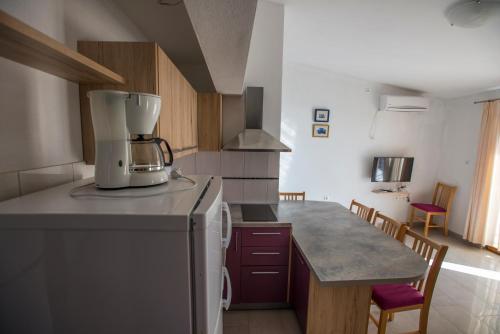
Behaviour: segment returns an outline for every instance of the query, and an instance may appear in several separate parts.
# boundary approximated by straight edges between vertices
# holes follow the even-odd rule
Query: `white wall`
[[[260,0],[258,1],[253,29],[252,33],[245,77],[245,86],[259,86],[264,87],[263,116],[263,129],[276,137],[280,136],[280,129],[282,82],[283,44],[284,12],[284,5]]]
[[[51,75],[0,57],[0,111],[2,118],[0,125],[0,201],[80,178],[93,175],[93,169],[78,161],[82,161],[82,153],[78,85]],[[110,0],[1,0],[0,9],[72,48],[76,49],[76,40],[105,40],[134,41],[145,40],[144,36]]]
[[[415,160],[412,181],[409,186],[412,200],[420,200],[429,199],[438,171],[440,155],[440,146],[444,115],[442,102],[434,100],[430,111],[423,113],[380,113],[378,118],[375,139],[369,139],[370,126],[377,107],[379,93],[403,94],[408,92],[400,89],[331,73],[327,71],[285,61],[283,75],[283,93],[281,130],[281,140],[292,148],[292,153],[281,153],[280,182],[280,191],[306,191],[309,200],[324,200],[326,195],[329,201],[334,201],[346,205],[355,198],[396,218],[405,221],[408,205],[405,200],[396,199],[386,194],[373,194],[371,190],[380,187],[380,184],[370,182],[371,164],[374,156],[414,156]],[[321,107],[331,109],[330,138],[312,138],[312,110]]]
[[[500,98],[500,90],[489,92],[461,98],[445,100],[446,120],[444,129],[440,164],[438,174],[438,180],[458,186],[457,192],[453,205],[449,228],[453,231],[462,235],[464,230],[475,166],[480,135],[480,129],[482,114],[483,104],[475,104],[472,102],[493,98]]]
[[[78,85],[0,57],[0,108],[3,120],[0,124],[0,172],[23,170],[69,163],[82,160],[78,90]],[[93,40],[116,40],[131,41],[144,40],[144,37],[110,0],[2,0],[0,4],[1,9],[72,48],[76,48],[76,41],[80,39]]]

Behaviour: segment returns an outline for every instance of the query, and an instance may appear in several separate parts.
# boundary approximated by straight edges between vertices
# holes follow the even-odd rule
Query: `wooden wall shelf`
[[[124,84],[126,80],[118,74],[101,65],[37,30],[27,25],[21,21],[0,10],[0,56],[7,58],[11,60],[43,71],[77,83],[101,83]]]

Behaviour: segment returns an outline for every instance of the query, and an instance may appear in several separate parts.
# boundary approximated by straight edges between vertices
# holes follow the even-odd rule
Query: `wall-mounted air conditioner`
[[[380,103],[379,110],[382,111],[405,112],[416,112],[425,111],[429,110],[430,103],[429,99],[425,97],[415,96],[407,96],[385,95],[380,95]]]

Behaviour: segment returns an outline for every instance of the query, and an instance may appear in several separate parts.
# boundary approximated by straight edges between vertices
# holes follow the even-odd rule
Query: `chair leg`
[[[386,332],[387,323],[389,316],[389,314],[385,311],[381,310],[380,313],[380,315],[378,327],[378,334],[385,334]]]
[[[428,212],[426,215],[426,218],[424,230],[424,236],[427,237],[428,237],[428,232],[430,223],[432,219],[432,217]]]
[[[415,209],[414,207],[410,207],[410,210],[408,220],[408,227],[411,228],[412,228],[412,224],[414,220],[415,213]]]
[[[424,308],[420,310],[419,329],[419,334],[427,334],[428,319],[429,313],[429,308],[425,308],[424,306]]]
[[[444,235],[447,236],[448,236],[448,221],[449,215],[447,212],[444,219]]]
[[[390,321],[394,321],[395,313],[389,313],[389,317],[388,320]]]

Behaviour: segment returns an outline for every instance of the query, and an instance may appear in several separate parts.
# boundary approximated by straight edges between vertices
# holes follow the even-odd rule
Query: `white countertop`
[[[118,190],[97,190],[93,184],[93,179],[86,179],[37,192],[0,203],[0,229],[5,228],[11,229],[24,228],[92,228],[105,229],[110,228],[131,229],[169,229],[165,224],[165,216],[184,217],[189,216],[209,181],[211,176],[189,176],[196,181],[196,186],[185,180],[171,180],[166,184],[157,186],[141,188],[130,188]]]

